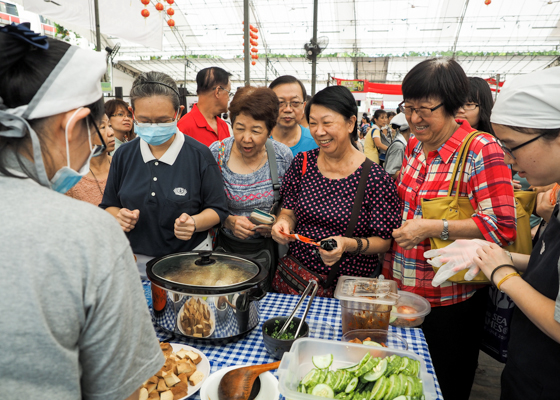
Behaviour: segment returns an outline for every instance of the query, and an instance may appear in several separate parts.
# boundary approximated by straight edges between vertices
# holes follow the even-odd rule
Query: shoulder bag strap
[[[465,167],[465,163],[467,158],[470,145],[475,137],[482,133],[478,131],[473,131],[467,135],[464,139],[462,144],[458,152],[457,158],[454,167],[448,190],[448,196],[452,196],[451,195],[454,189],[456,180],[458,179],[457,188],[459,188],[464,174]]]
[[[274,148],[274,146],[271,140],[267,139],[266,143],[265,143],[268,159],[271,176],[272,183],[274,195],[274,202],[278,202],[280,199],[280,187],[278,175],[278,170]]]
[[[359,183],[356,194],[355,200],[353,206],[351,217],[344,236],[348,237],[352,237],[357,223],[362,206],[369,175],[373,162],[368,158],[365,159],[362,170]],[[340,260],[332,266],[329,272],[327,280],[323,288],[329,288],[332,284],[338,273],[341,262]]]

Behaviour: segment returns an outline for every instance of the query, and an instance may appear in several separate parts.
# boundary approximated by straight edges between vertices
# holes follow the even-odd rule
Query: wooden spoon
[[[219,384],[218,391],[219,400],[246,400],[248,399],[255,380],[259,375],[267,371],[273,370],[278,368],[280,364],[280,360],[276,362],[262,365],[256,365],[235,369],[228,372],[223,376]]]

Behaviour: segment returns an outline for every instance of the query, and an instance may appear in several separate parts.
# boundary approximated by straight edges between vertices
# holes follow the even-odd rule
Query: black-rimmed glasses
[[[90,119],[90,123],[92,124],[96,131],[101,143],[100,145],[96,144],[93,145],[92,152],[92,157],[96,157],[100,155],[105,151],[107,147],[102,135],[99,130],[99,129],[90,114],[88,117]]]
[[[466,111],[472,111],[479,107],[479,104],[475,103],[466,103],[461,107]]]
[[[443,106],[445,104],[441,103],[433,108],[424,107],[420,107],[416,108],[404,105],[404,101],[398,105],[398,106],[401,111],[406,115],[404,116],[410,117],[415,112],[421,118],[429,118],[435,110],[436,110]]]
[[[536,137],[525,142],[511,149],[510,149],[504,145],[501,141],[497,139],[497,141],[500,146],[504,152],[506,154],[511,157],[511,158],[516,159],[515,154],[514,156],[513,151],[515,151],[537,140],[543,136],[545,134],[541,134]]]

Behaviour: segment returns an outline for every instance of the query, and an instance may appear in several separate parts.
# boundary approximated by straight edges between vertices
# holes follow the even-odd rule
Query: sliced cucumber
[[[308,384],[312,382],[315,376],[319,371],[315,369],[313,369],[307,373],[301,381],[300,383],[307,386]]]
[[[389,323],[391,324],[392,323],[398,318],[394,313],[397,313],[398,311],[396,306],[393,306],[391,312]]]
[[[397,355],[393,355],[389,357],[388,358],[388,363],[387,370],[385,373],[386,376],[389,376],[397,372],[401,364],[401,359],[402,358]]]
[[[381,376],[385,375],[385,373],[387,369],[388,364],[387,359],[382,359],[373,369],[362,377],[365,380],[369,382],[377,381]]]
[[[410,400],[410,397],[407,398],[407,396],[401,395],[399,396],[394,398],[393,400]]]
[[[403,372],[406,368],[411,360],[407,357],[402,357],[401,362],[401,364],[398,370],[397,369],[397,373],[403,373]]]
[[[320,370],[318,375],[316,383],[324,383],[327,377],[329,370],[327,369],[324,369]]]
[[[333,371],[328,371],[327,376],[324,382],[321,382],[333,387],[334,387],[335,381],[336,381],[335,374]]]
[[[357,377],[353,377],[349,382],[346,387],[345,390],[346,393],[350,393],[354,391],[358,384],[359,380]]]
[[[324,369],[328,368],[332,365],[333,359],[333,355],[331,354],[326,354],[328,355],[317,356],[313,356],[312,359],[313,364],[316,368],[320,369]]]
[[[376,399],[378,395],[382,390],[384,386],[384,382],[385,378],[383,377],[381,377],[374,385],[372,389],[369,397],[368,400],[372,400]]]
[[[415,389],[415,385],[414,378],[411,376],[407,376],[406,379],[406,384],[405,395],[410,396],[412,396],[414,393]]]
[[[358,370],[354,372],[356,376],[360,377],[364,375],[370,371],[374,368],[377,362],[377,358],[369,358],[366,363],[361,366]]]
[[[399,386],[400,382],[398,378],[396,378],[396,375],[392,375],[388,378],[389,382],[389,388],[386,395],[385,396],[386,399],[392,399],[395,397],[399,390]]]
[[[380,343],[373,341],[363,341],[363,343],[361,344],[365,345],[379,347],[383,347]]]
[[[320,397],[332,398],[334,397],[334,393],[333,389],[329,386],[325,384],[319,384],[315,386],[311,392],[311,394]]]

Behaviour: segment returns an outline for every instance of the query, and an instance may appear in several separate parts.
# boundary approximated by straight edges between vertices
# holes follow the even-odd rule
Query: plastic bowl
[[[289,352],[294,342],[298,339],[309,336],[309,325],[305,322],[303,323],[297,339],[284,340],[280,339],[276,339],[271,336],[276,327],[279,331],[288,318],[287,316],[280,316],[278,317],[274,317],[264,322],[262,327],[263,339],[266,348],[269,354],[276,359],[281,359],[285,352]],[[300,318],[294,317],[286,331],[288,333],[295,334],[301,320]]]
[[[372,330],[365,329],[363,330],[355,330],[345,333],[342,338],[342,342],[349,342],[354,339],[358,339],[362,342],[368,338],[372,341],[378,343],[384,347],[401,350],[408,350],[408,344],[400,335],[383,330],[376,329]]]
[[[425,318],[425,316],[429,314],[431,310],[431,304],[423,297],[413,293],[399,290],[398,293],[400,297],[397,303],[392,309],[390,321],[390,325],[403,328],[409,328],[416,327],[422,324]]]

